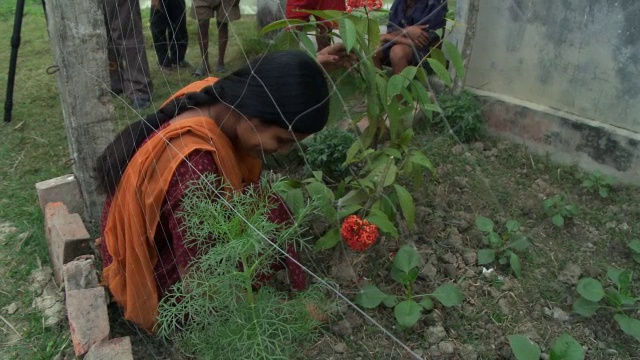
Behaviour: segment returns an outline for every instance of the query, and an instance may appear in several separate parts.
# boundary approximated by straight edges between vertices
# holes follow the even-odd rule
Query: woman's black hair
[[[130,125],[118,134],[112,143],[108,145],[97,161],[97,175],[103,191],[110,196],[114,194],[126,166],[144,140],[167,122],[186,110],[222,102],[230,106],[248,118],[256,118],[264,122],[301,134],[311,134],[319,131],[326,125],[329,112],[329,96],[327,83],[322,69],[313,58],[299,51],[284,51],[267,54],[252,61],[246,66],[219,80],[212,86],[208,86],[197,92],[189,93],[169,103],[157,112]]]

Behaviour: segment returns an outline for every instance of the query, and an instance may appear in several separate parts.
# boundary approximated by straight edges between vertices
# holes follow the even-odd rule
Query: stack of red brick
[[[104,287],[100,286],[90,237],[80,215],[83,211],[82,201],[75,177],[71,174],[36,184],[41,206],[45,215],[45,230],[55,280],[58,286],[64,285],[67,312],[74,351],[77,356],[85,356],[84,360],[133,360],[130,337],[109,339],[110,329],[107,307],[107,298]]]

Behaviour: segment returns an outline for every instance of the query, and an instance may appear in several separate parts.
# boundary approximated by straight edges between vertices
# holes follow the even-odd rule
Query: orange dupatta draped
[[[220,176],[236,190],[241,190],[244,183],[257,181],[261,168],[261,160],[251,157],[237,154],[230,141],[219,129],[213,120],[205,117],[198,117],[178,121],[159,132],[138,150],[127,166],[112,201],[104,231],[104,241],[114,261],[103,270],[103,281],[107,285],[115,300],[123,307],[125,318],[152,332],[156,321],[159,298],[153,270],[157,260],[154,239],[161,209],[171,179],[177,167],[188,154],[195,150],[211,151]],[[180,91],[174,98],[186,92]]]

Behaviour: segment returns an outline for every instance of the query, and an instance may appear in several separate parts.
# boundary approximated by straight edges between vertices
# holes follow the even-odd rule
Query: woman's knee
[[[392,63],[404,62],[408,62],[411,58],[412,54],[412,50],[409,46],[402,44],[398,44],[393,46],[390,50],[389,58]]]

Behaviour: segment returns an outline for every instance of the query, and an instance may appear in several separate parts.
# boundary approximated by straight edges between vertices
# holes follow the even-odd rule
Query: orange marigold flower
[[[356,251],[363,251],[365,250],[375,243],[379,235],[377,226],[370,223],[369,221],[362,219],[356,215],[351,215],[344,219],[341,229],[341,234],[348,247]]]

